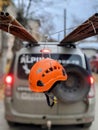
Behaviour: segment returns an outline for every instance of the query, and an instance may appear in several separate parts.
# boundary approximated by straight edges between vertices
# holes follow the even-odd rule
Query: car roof
[[[44,42],[40,42],[39,46],[32,46],[28,47],[30,46],[26,47],[28,46],[24,47],[26,46],[22,47],[18,52],[17,50],[17,54],[30,53],[42,53],[41,50],[44,49],[49,49],[50,51],[50,53],[54,53],[65,54],[73,54],[84,55],[84,54],[80,48],[76,46],[70,45],[72,46],[67,45],[69,46],[65,45],[67,46],[58,46],[59,43],[57,42],[51,42],[53,43],[50,42],[46,43]]]

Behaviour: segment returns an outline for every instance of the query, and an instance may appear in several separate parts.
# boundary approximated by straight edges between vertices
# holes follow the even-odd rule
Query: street
[[[7,123],[5,119],[4,118],[4,109],[3,100],[0,100],[0,130],[19,130],[23,129],[24,130],[29,130],[27,129],[32,130],[41,130],[41,129],[45,130],[49,129],[46,127],[37,126],[29,125],[25,125],[23,124],[14,126],[10,128]],[[62,130],[60,129],[65,130],[98,130],[98,123],[97,125],[98,121],[98,101],[97,103],[98,97],[98,83],[96,83],[96,113],[95,111],[96,115],[95,113],[96,117],[95,115],[95,120],[90,128],[91,129],[86,129],[80,128],[77,126],[61,126],[63,127],[59,126],[54,126],[53,125],[52,130]]]

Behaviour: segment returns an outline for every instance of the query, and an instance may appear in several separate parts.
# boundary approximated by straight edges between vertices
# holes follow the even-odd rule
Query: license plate
[[[46,99],[44,94],[40,93],[33,93],[21,92],[20,94],[20,98],[23,100],[45,100]]]

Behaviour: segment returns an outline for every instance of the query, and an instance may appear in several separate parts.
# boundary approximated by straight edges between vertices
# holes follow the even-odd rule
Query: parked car
[[[90,64],[92,72],[98,73],[98,54],[95,55],[90,58]]]
[[[77,124],[81,125],[85,127],[89,127],[92,123],[94,121],[95,111],[95,95],[93,79],[90,68],[88,60],[81,50],[74,45],[66,46],[58,46],[57,43],[47,43],[47,45],[46,45],[42,43],[38,46],[29,47],[25,47],[16,52],[16,53],[13,58],[8,74],[6,75],[5,82],[5,97],[4,101],[5,107],[5,118],[7,121],[9,125],[11,125],[15,123],[27,123],[38,124],[43,125],[50,121],[54,125],[60,125]],[[75,102],[64,103],[60,101],[51,108],[47,104],[45,95],[42,93],[35,93],[30,90],[28,80],[28,76],[31,68],[35,62],[40,60],[43,56],[44,54],[44,57],[48,57],[48,56],[59,61],[63,66],[65,66],[69,64],[75,64],[79,66],[85,70],[89,73],[88,79],[90,83],[90,89],[85,98]],[[74,85],[78,84],[80,84],[78,80],[76,80],[73,87],[68,87],[66,91],[71,95],[71,94],[76,93],[75,98],[79,98],[77,97],[82,94],[79,89],[83,90],[77,86]],[[72,81],[70,79],[69,85]],[[48,50],[44,49],[48,47]],[[44,51],[49,53],[44,53]]]

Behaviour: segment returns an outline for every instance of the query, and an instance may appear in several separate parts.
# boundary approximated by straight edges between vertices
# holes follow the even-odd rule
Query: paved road
[[[4,109],[3,100],[1,100],[0,103],[0,130],[23,130],[21,129],[26,130],[39,130],[43,129],[39,126],[25,125],[18,125],[10,128],[7,124],[4,118]],[[60,129],[65,130],[98,130],[98,101],[97,103],[98,97],[98,84],[96,84],[96,115],[95,120],[93,124],[90,129],[85,129],[79,128],[76,126],[66,126],[61,128],[60,126],[56,127],[58,126],[53,127],[52,130],[62,130]],[[42,128],[45,130],[47,130],[47,128]]]

